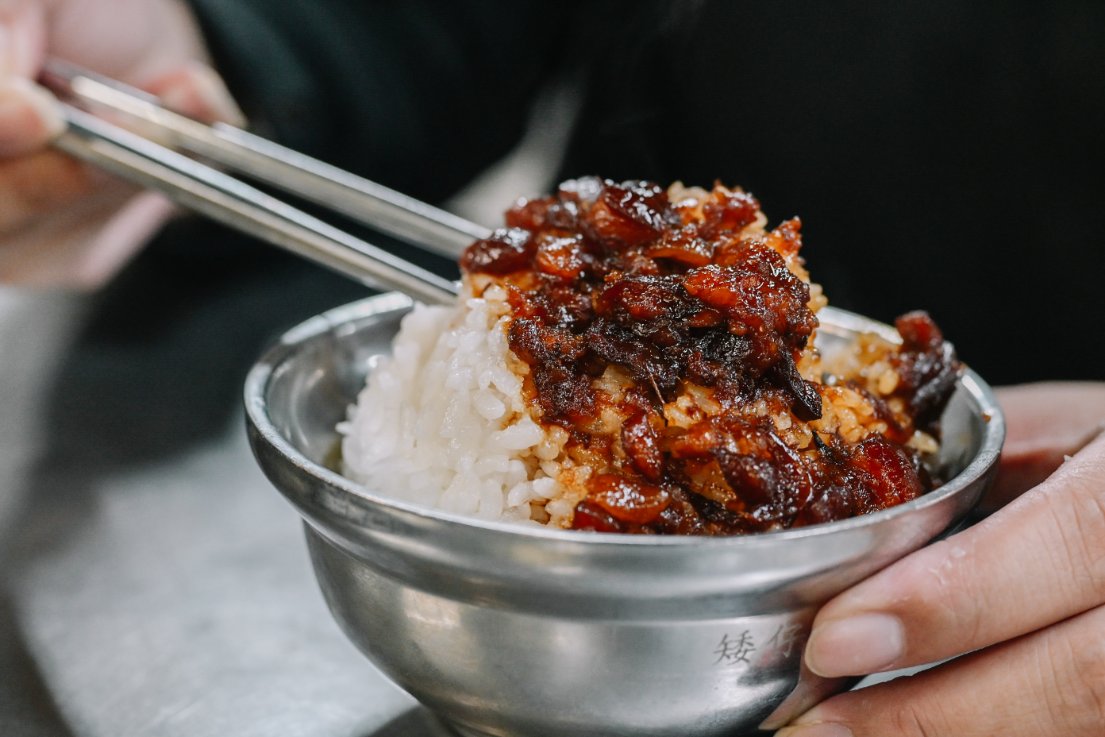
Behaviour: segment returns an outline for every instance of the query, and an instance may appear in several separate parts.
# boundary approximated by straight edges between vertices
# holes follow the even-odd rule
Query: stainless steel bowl
[[[385,294],[327,312],[289,331],[250,372],[245,390],[249,434],[256,457],[271,481],[302,513],[315,572],[332,613],[351,640],[387,675],[465,734],[520,737],[730,735],[755,727],[796,687],[804,642],[816,610],[833,595],[940,535],[970,511],[994,473],[1004,433],[1003,417],[988,386],[971,371],[962,378],[943,418],[943,462],[959,473],[949,484],[908,504],[856,519],[794,530],[736,538],[642,537],[556,531],[475,520],[412,506],[343,478],[332,469],[338,441],[334,428],[362,385],[373,355],[385,353],[410,300]],[[828,353],[859,331],[889,329],[853,314],[827,309],[821,313],[820,348]]]

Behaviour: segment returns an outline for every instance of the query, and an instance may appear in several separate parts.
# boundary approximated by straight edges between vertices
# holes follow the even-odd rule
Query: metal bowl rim
[[[294,465],[321,482],[329,490],[351,498],[355,504],[369,503],[393,511],[449,526],[551,542],[634,548],[711,546],[722,549],[748,547],[787,541],[841,534],[876,525],[934,506],[966,489],[997,462],[1005,436],[1004,417],[991,388],[974,370],[967,369],[957,383],[968,393],[985,425],[979,450],[965,468],[943,486],[910,502],[854,518],[792,529],[733,536],[689,536],[631,535],[554,529],[471,517],[429,508],[374,493],[367,488],[307,458],[280,434],[269,418],[265,400],[268,384],[277,368],[303,344],[345,324],[409,308],[414,302],[402,294],[385,293],[333,308],[286,331],[273,346],[265,351],[248,373],[244,387],[246,418],[258,436]],[[836,326],[846,330],[868,330],[887,336],[897,334],[892,328],[854,313],[826,306],[820,315],[832,317]]]

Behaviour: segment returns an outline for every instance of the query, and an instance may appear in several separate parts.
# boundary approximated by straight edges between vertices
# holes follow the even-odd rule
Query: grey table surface
[[[103,312],[102,300],[56,293],[34,293],[0,289],[0,561],[0,734],[7,737],[165,735],[432,736],[446,734],[427,712],[380,675],[344,638],[327,613],[311,573],[297,515],[269,485],[251,459],[235,394],[240,377],[268,324],[244,342],[224,316],[239,312],[226,306],[184,318],[160,338],[134,327],[122,331],[89,329],[89,313]],[[221,376],[192,389],[180,386],[179,376],[205,368]],[[236,354],[226,365],[211,365],[202,355]],[[202,417],[202,433],[180,419]]]

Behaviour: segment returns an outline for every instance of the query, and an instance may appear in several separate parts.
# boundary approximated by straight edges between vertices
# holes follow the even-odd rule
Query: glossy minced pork
[[[464,293],[453,307],[416,307],[403,321],[390,355],[380,357],[346,422],[341,424],[343,472],[374,492],[428,507],[488,519],[605,531],[733,534],[827,521],[906,501],[934,485],[921,460],[937,449],[934,420],[953,383],[959,364],[927,315],[900,318],[905,346],[867,335],[827,371],[813,345],[817,311],[827,302],[798,257],[800,223],[792,219],[770,230],[757,201],[739,190],[610,182],[593,178],[564,183],[556,196],[518,203],[507,215],[508,228],[472,246],[464,258]],[[716,355],[708,371],[699,355],[660,378],[633,362],[674,330],[684,342],[732,337],[778,358],[738,358],[758,367],[741,373]],[[765,279],[783,282],[792,298],[785,320]],[[642,318],[618,333],[609,324],[627,311]],[[725,300],[724,289],[737,290],[748,305]],[[663,309],[631,295],[644,289]],[[622,341],[615,350],[604,343],[612,335]],[[565,396],[587,407],[560,406]],[[742,267],[755,256],[758,270]]]

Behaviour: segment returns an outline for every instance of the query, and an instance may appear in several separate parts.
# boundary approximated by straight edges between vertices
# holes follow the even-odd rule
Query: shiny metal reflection
[[[796,687],[803,644],[815,612],[828,598],[941,534],[967,514],[993,476],[1004,435],[1003,418],[989,387],[971,371],[962,379],[943,419],[947,440],[942,461],[959,471],[949,484],[909,504],[857,519],[796,530],[728,539],[650,538],[557,531],[472,520],[387,499],[381,491],[360,487],[325,466],[338,440],[334,428],[361,387],[370,357],[385,352],[410,301],[399,295],[383,295],[330,311],[291,330],[251,371],[245,389],[248,431],[256,457],[271,481],[303,515],[316,575],[332,613],[348,636],[379,668],[432,709],[470,735],[632,737],[731,735],[756,726]],[[846,312],[822,310],[821,348],[828,352],[859,331],[886,327]]]

